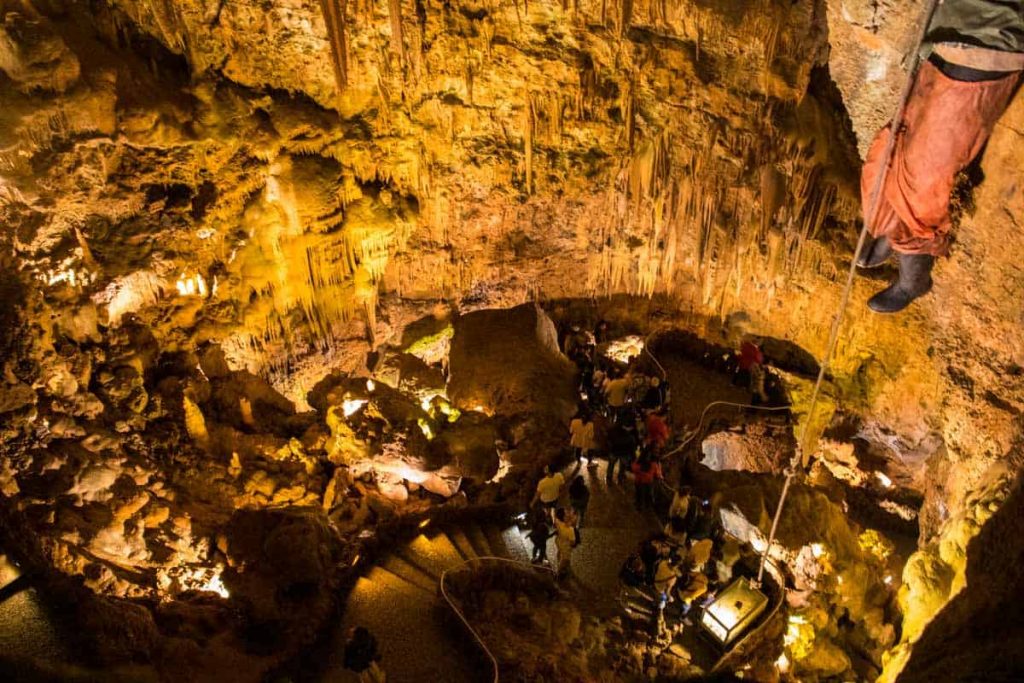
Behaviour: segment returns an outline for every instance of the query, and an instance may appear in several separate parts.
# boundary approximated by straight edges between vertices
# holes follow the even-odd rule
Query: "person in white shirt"
[[[553,472],[550,465],[545,467],[545,475],[538,483],[530,505],[532,507],[539,501],[542,506],[548,510],[553,510],[557,503],[565,484],[565,479],[561,472]]]

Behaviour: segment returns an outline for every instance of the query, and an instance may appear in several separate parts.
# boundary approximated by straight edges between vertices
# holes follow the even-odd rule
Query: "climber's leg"
[[[922,65],[907,105],[890,170],[886,178],[876,216],[871,226],[874,237],[885,236],[897,253],[943,255],[948,251],[950,222],[949,200],[957,176],[978,154],[1005,108],[1018,80],[1017,72],[996,79],[978,82],[959,81],[946,76],[930,61]],[[880,131],[867,155],[861,181],[863,208],[869,219],[871,214],[870,194],[879,171],[890,131],[886,128]]]
[[[870,194],[884,161],[883,156],[891,131],[887,128],[880,132],[871,146],[862,172],[861,189],[865,214],[875,238],[884,238],[887,243],[873,243],[857,259],[870,265],[877,265],[881,255],[888,246],[900,257],[901,278],[869,302],[872,309],[881,312],[897,312],[930,289],[933,258],[946,254],[949,248],[951,223],[949,204],[956,177],[979,153],[1014,91],[1019,76],[1017,72],[982,81],[961,81],[946,76],[937,65],[927,61],[920,69],[910,97],[877,208],[872,207]]]

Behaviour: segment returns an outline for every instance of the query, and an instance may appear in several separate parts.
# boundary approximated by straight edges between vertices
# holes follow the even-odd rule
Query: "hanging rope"
[[[787,468],[783,486],[773,519],[767,543],[761,557],[757,580],[761,582],[767,559],[776,534],[779,521],[791,483],[802,463],[803,453],[813,450],[807,442],[810,425],[813,420],[822,385],[835,351],[843,318],[847,308],[856,272],[857,258],[864,246],[871,226],[876,221],[880,205],[881,192],[888,174],[907,103],[912,90],[920,60],[920,49],[935,10],[942,0],[930,0],[920,21],[917,40],[915,44],[911,63],[895,115],[891,123],[891,130],[883,157],[884,161],[872,187],[868,211],[854,251],[841,301],[833,322],[825,356],[821,364],[811,397],[807,416],[798,439],[796,451]]]

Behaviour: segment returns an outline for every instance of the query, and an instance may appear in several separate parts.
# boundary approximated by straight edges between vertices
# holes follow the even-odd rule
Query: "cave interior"
[[[1024,496],[1020,476],[1024,397],[1024,244],[1008,239],[1024,221],[1024,99],[1014,97],[954,196],[955,248],[936,265],[934,290],[897,317],[873,314],[863,302],[896,272],[890,265],[845,281],[862,225],[860,173],[869,142],[896,110],[923,1],[879,0],[445,0],[0,0],[0,672],[9,681],[809,681],[1005,681],[1024,679]],[[564,478],[553,502],[541,491],[552,472]]]

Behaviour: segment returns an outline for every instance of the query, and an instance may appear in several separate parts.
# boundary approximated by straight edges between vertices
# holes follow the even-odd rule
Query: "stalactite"
[[[627,33],[630,27],[632,16],[634,0],[619,0],[620,4],[619,8],[620,10],[618,25],[618,35],[623,38]]]
[[[332,62],[334,67],[337,89],[340,97],[347,87],[348,79],[348,49],[346,32],[345,13],[348,0],[321,0],[321,6],[326,25],[333,58]]]
[[[630,80],[627,86],[626,93],[625,119],[626,121],[626,136],[627,146],[630,151],[634,150],[635,134],[636,98],[635,91],[636,83],[634,75]],[[622,0],[628,2],[631,0]]]
[[[528,92],[526,98],[526,104],[524,108],[524,118],[525,171],[526,181],[526,195],[533,194],[533,149],[535,130],[535,117],[534,105],[532,96]]]
[[[391,35],[390,43],[392,52],[398,57],[400,66],[404,69],[407,63],[404,41],[400,0],[388,0]]]

